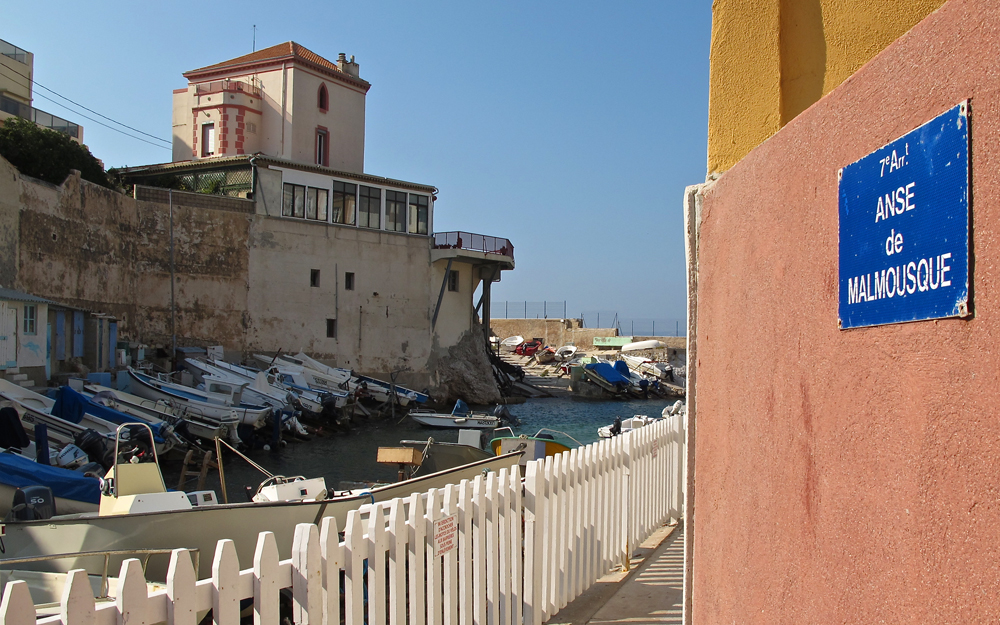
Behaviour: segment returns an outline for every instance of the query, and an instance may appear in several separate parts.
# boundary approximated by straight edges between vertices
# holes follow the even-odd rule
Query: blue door
[[[109,349],[108,368],[112,370],[115,368],[116,364],[115,360],[117,348],[117,323],[112,321],[109,325]]]
[[[65,312],[61,311],[56,311],[56,325],[55,356],[58,361],[64,361],[66,356],[65,316]]]
[[[73,315],[73,346],[72,353],[73,357],[80,358],[84,357],[84,313],[80,311],[74,311]]]

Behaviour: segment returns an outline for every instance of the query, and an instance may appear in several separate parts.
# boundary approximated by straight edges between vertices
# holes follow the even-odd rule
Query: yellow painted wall
[[[708,174],[725,171],[813,103],[840,84],[874,56],[943,4],[942,0],[714,0],[710,76]]]

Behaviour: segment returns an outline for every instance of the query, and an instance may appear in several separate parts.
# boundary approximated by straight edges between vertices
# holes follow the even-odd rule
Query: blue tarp
[[[620,388],[627,388],[630,382],[629,379],[621,375],[610,363],[604,362],[585,364],[585,369],[599,376],[608,382]]]
[[[88,414],[115,424],[134,423],[148,423],[148,422],[97,403],[68,386],[64,386],[58,389],[56,401],[51,412],[55,416],[77,424],[81,423],[84,414]],[[149,424],[157,441],[162,443],[161,433],[162,423]]]
[[[20,455],[8,453],[0,453],[0,482],[15,488],[34,485],[48,486],[56,497],[95,504],[99,504],[100,496],[99,480],[75,471],[53,466],[42,465]]]
[[[457,400],[452,412],[452,415],[467,415],[471,413],[471,409],[462,399]]]
[[[622,360],[617,360],[614,364],[615,370],[622,375],[625,379],[630,379],[630,371],[627,364]]]

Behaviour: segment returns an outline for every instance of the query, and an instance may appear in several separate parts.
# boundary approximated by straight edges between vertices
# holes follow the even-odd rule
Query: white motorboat
[[[368,376],[354,374],[349,370],[331,367],[316,360],[301,352],[300,352],[293,357],[284,357],[290,361],[297,361],[306,367],[332,375],[338,372],[346,372],[350,378],[360,382],[367,382],[370,387],[374,385],[378,386],[388,393],[393,392],[393,386],[400,404],[405,406],[407,402],[425,403],[429,398],[425,393],[421,393],[398,385],[394,385]]]
[[[639,356],[626,354],[622,354],[621,359],[625,361],[629,368],[633,371],[639,374],[649,376],[661,380],[671,382],[673,381],[673,369],[671,365],[665,362],[660,362]]]
[[[100,385],[88,383],[84,385],[83,392],[95,402],[125,413],[142,418],[158,418],[174,426],[175,431],[186,431],[189,436],[209,440],[220,439],[238,443],[237,427],[240,421],[238,416],[234,413],[223,419],[210,419],[196,412],[189,411],[178,403],[170,403],[166,401],[149,399]]]
[[[409,417],[421,425],[434,428],[489,429],[495,429],[501,426],[501,417],[480,413],[473,413],[466,403],[461,400],[457,400],[453,410],[450,414],[436,412],[428,410],[410,410]]]
[[[621,352],[637,351],[642,350],[657,349],[666,348],[667,346],[664,342],[654,339],[652,340],[645,340],[626,344],[621,347]]]
[[[515,335],[516,336],[509,337],[505,339],[500,342],[501,347],[506,351],[510,352],[514,352],[517,346],[523,343],[525,339],[521,336]]]
[[[572,345],[565,345],[555,350],[555,357],[557,361],[564,362],[572,360],[577,352],[577,347]]]
[[[265,421],[272,411],[271,407],[242,404],[237,393],[241,390],[234,385],[214,381],[206,390],[202,391],[174,383],[164,381],[129,368],[130,387],[133,394],[149,399],[167,401],[184,406],[189,410],[205,417],[221,420],[228,419],[232,414],[236,414],[242,424],[250,425],[255,428],[263,427]]]
[[[598,436],[601,438],[609,438],[635,430],[660,420],[659,418],[642,415],[636,415],[630,418],[624,419],[617,418],[613,424],[598,428]]]
[[[340,408],[346,405],[349,394],[342,390],[330,390],[316,391],[307,386],[287,384],[281,381],[276,373],[271,373],[219,360],[208,361],[217,368],[225,370],[251,381],[251,387],[266,392],[281,392],[292,393],[304,409],[316,413],[321,413],[324,409],[325,402],[332,400],[335,407]]]
[[[121,423],[144,423],[152,425],[155,433],[154,441],[158,452],[166,452],[179,442],[168,423],[154,418],[145,419],[122,413],[102,406],[88,405],[89,399],[68,387],[62,387],[59,391],[63,401],[57,401],[0,378],[0,397],[9,400],[18,412],[26,430],[33,435],[36,424],[43,423],[47,425],[49,440],[58,445],[71,444],[88,429],[93,430],[103,437],[110,438]]]

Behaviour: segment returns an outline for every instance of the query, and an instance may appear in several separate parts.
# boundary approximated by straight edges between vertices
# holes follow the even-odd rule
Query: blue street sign
[[[839,319],[842,329],[969,315],[969,145],[968,102],[964,102],[841,170],[839,188]]]

